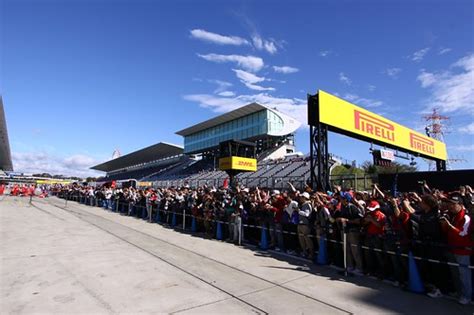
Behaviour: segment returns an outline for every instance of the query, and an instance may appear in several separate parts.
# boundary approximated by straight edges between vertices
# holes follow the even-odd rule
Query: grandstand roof
[[[0,170],[9,171],[13,171],[13,168],[9,143],[6,121],[4,111],[3,100],[0,94]]]
[[[91,167],[91,169],[107,172],[131,166],[137,165],[162,159],[178,155],[183,154],[183,148],[179,146],[162,142],[159,143],[134,152],[130,153],[95,166]]]
[[[237,109],[221,115],[213,118],[176,132],[176,134],[183,136],[187,136],[195,133],[221,124],[241,117],[246,116],[251,114],[262,110],[267,109],[271,110],[271,109],[263,105],[256,103],[253,103],[246,105]]]

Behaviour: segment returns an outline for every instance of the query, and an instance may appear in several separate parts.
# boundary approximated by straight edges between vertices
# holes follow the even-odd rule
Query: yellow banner
[[[239,157],[235,156],[231,156],[233,157],[229,157],[221,158],[219,160],[219,169],[222,170],[231,170],[252,171],[256,171],[257,169],[257,159]]]
[[[319,90],[319,118],[320,122],[339,129],[367,138],[367,141],[374,140],[402,149],[441,160],[446,160],[447,156],[446,145],[438,140],[433,139],[413,130],[398,124],[379,115],[373,113],[330,94],[323,91]]]
[[[47,179],[43,180],[36,180],[36,183],[39,184],[61,184],[68,185],[72,182],[71,181],[67,181],[58,179]]]

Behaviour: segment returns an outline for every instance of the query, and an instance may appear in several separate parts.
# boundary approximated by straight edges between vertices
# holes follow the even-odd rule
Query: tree
[[[399,163],[400,162],[392,162],[392,165],[388,167],[377,166],[373,164],[373,163],[369,161],[365,161],[362,165],[362,169],[368,174],[393,174],[398,173],[413,172],[417,171],[417,167],[415,166],[408,165]]]

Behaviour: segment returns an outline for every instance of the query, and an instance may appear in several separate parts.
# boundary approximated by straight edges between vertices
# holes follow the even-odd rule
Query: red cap
[[[380,206],[378,202],[373,200],[374,201],[371,201],[367,207],[368,210],[371,211],[375,211],[376,209],[380,209]]]

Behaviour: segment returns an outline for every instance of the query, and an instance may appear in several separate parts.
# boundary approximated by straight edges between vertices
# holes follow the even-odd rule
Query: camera
[[[449,221],[449,216],[446,214],[442,214],[439,218],[439,220],[445,220]]]

